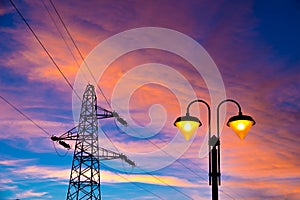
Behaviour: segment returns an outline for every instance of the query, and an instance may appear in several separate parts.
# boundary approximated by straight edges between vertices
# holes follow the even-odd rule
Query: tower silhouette
[[[134,162],[130,160],[123,154],[118,153],[99,147],[98,140],[98,119],[101,119],[115,117],[122,125],[127,125],[124,119],[120,118],[117,113],[105,109],[97,105],[97,98],[95,92],[94,86],[89,84],[86,89],[83,95],[81,110],[80,114],[79,125],[75,127],[58,137],[54,136],[50,137],[54,141],[56,141],[64,147],[69,149],[71,146],[64,141],[69,140],[76,140],[70,177],[67,195],[67,200],[97,200],[101,199],[100,180],[100,160],[122,159],[130,165],[135,166]]]
[[[76,143],[74,153],[71,172],[68,191],[67,196],[67,200],[80,199],[101,199],[100,184],[100,162],[99,157],[98,134],[98,124],[96,106],[96,101],[97,101],[93,85],[88,85],[83,95],[82,103],[79,122],[78,129],[78,138],[76,139]]]

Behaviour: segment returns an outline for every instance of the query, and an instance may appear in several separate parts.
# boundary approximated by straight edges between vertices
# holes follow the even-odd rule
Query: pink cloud
[[[0,163],[1,165],[10,166],[18,166],[23,163],[29,162],[35,159],[16,159],[14,160],[1,160]]]
[[[23,198],[38,197],[42,197],[46,195],[47,194],[49,193],[47,192],[34,192],[33,190],[30,190],[26,191],[22,193],[16,194],[16,198]]]

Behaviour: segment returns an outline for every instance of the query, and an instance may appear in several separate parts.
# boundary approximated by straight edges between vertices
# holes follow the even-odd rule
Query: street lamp
[[[197,102],[205,104],[208,110],[208,127],[209,139],[208,143],[209,153],[209,185],[212,185],[212,200],[218,200],[218,185],[221,185],[220,160],[220,143],[219,120],[219,110],[222,104],[226,102],[231,102],[238,106],[238,115],[232,117],[228,120],[227,125],[232,128],[234,132],[238,135],[241,140],[243,140],[252,126],[256,123],[251,116],[243,115],[241,109],[241,107],[237,101],[230,99],[222,100],[217,107],[217,135],[211,135],[211,110],[209,104],[203,100],[198,99],[189,103],[187,107],[187,111],[185,116],[179,117],[175,120],[174,124],[180,131],[183,135],[186,140],[190,139],[196,131],[198,127],[202,125],[201,121],[196,117],[190,115],[189,109],[192,104]]]

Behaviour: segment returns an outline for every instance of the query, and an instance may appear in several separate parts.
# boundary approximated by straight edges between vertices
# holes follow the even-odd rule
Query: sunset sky
[[[100,146],[126,155],[137,163],[137,168],[132,168],[120,160],[101,162],[101,193],[103,199],[181,199],[191,199],[202,200],[211,198],[211,188],[208,184],[208,160],[206,152],[207,112],[203,105],[192,105],[191,114],[199,116],[203,124],[192,141],[186,142],[173,124],[177,117],[185,114],[186,105],[196,98],[205,100],[211,104],[213,95],[237,100],[241,105],[244,114],[251,115],[257,123],[242,142],[224,123],[221,138],[221,164],[222,184],[219,188],[220,199],[281,199],[295,200],[300,199],[300,98],[300,2],[296,0],[280,1],[259,0],[255,1],[163,0],[76,1],[40,0],[13,0],[14,3],[67,79],[81,97],[87,83],[95,85],[99,106],[116,111],[130,123],[125,129],[112,119],[99,120]],[[0,200],[66,199],[74,149],[68,151],[50,139],[51,135],[60,135],[75,126],[78,120],[79,101],[66,81],[8,0],[0,0],[0,95],[38,124],[45,132],[28,120],[0,98]],[[187,43],[178,40],[171,34],[159,41],[148,36],[154,33],[163,38],[158,30],[164,30],[189,38],[199,44],[208,54],[199,55],[200,59],[206,57],[208,64],[197,69],[186,57],[164,49],[168,41],[174,41],[170,46],[183,49]],[[157,42],[163,49],[146,47],[119,54],[105,66],[103,61],[123,48],[141,44],[142,40]],[[86,62],[90,65],[94,78],[86,70],[86,66],[55,11],[54,5]],[[226,104],[226,120],[237,113],[237,108],[232,104]],[[122,34],[130,34],[132,30],[152,30],[133,39]],[[181,54],[198,56],[196,48]],[[103,51],[98,50],[102,44],[111,44]],[[120,34],[125,41],[121,44],[116,42]],[[213,114],[212,125],[216,131],[216,120]],[[96,84],[101,88],[108,102],[104,98]],[[107,144],[106,135],[114,144]],[[213,80],[213,88],[207,80]],[[213,104],[212,109],[215,114],[216,108]]]

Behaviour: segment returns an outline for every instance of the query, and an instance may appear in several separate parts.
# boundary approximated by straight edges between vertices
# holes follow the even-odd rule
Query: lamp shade
[[[241,114],[232,117],[228,120],[227,125],[228,126],[232,128],[234,132],[238,135],[241,140],[243,140],[246,136],[251,127],[256,123],[251,116],[244,115],[240,113]]]
[[[175,125],[180,131],[184,137],[187,141],[193,136],[197,128],[201,126],[202,125],[200,121],[197,117],[186,115],[187,116],[178,117],[174,123],[174,127]]]

